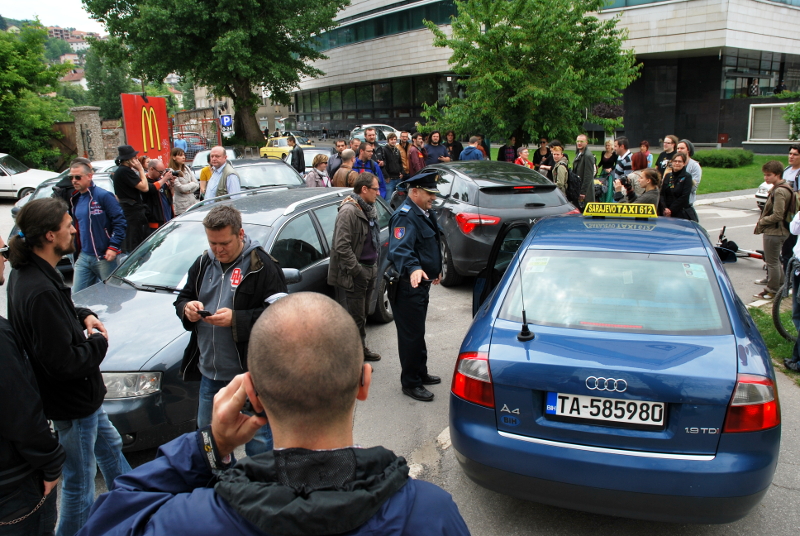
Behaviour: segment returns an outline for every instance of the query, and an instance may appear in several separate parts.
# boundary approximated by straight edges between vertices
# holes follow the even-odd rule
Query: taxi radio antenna
[[[517,274],[519,281],[519,285],[522,304],[522,326],[521,331],[517,334],[517,339],[522,342],[533,340],[535,338],[535,334],[530,330],[527,322],[523,289],[523,283],[520,268],[522,261],[522,257],[517,266]]]

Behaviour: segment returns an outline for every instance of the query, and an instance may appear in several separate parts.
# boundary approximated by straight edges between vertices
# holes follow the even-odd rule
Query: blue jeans
[[[398,184],[400,183],[402,179],[399,178],[395,179],[391,179],[386,185],[386,193],[385,198],[388,202],[391,198],[393,193],[396,189]]]
[[[62,485],[59,511],[60,521],[56,532],[57,536],[73,536],[85,523],[95,499],[95,488],[94,481],[98,464],[109,490],[113,489],[114,478],[129,472],[131,468],[122,452],[122,439],[102,407],[86,418],[70,420],[54,420],[53,425],[58,433],[59,441],[66,453],[66,459],[62,472]]]
[[[202,428],[211,424],[211,420],[214,395],[223,388],[228,385],[229,381],[215,380],[202,376],[199,397],[199,403],[197,421],[198,428]],[[245,451],[248,457],[267,452],[273,449],[273,440],[270,425],[266,424],[258,431],[252,440],[245,444]]]
[[[114,261],[98,260],[95,256],[81,252],[77,260],[74,265],[74,270],[72,292],[77,292],[108,278],[117,265],[116,258]]]

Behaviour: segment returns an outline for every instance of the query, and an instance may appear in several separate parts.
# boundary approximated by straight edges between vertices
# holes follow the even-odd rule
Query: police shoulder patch
[[[397,239],[401,239],[404,237],[405,233],[405,227],[395,227],[393,231],[393,236]]]
[[[400,211],[405,213],[409,211],[411,207],[407,205],[403,205],[400,210]]]

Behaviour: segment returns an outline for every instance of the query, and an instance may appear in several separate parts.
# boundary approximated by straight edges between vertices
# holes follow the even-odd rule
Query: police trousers
[[[414,388],[422,385],[422,378],[427,376],[427,349],[425,341],[425,331],[427,311],[429,300],[430,282],[420,282],[417,288],[413,288],[407,279],[401,279],[395,299],[392,305],[395,323],[398,337],[398,351],[401,363],[401,383],[403,387]]]

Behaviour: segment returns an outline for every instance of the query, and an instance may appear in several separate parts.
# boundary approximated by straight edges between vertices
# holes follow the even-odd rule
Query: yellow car
[[[261,148],[259,152],[261,157],[268,158],[266,157],[284,158],[291,150],[286,137],[278,137],[269,139],[266,146]],[[308,141],[303,139],[297,139],[298,142],[301,148],[315,147],[312,145],[308,144]]]

